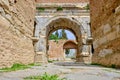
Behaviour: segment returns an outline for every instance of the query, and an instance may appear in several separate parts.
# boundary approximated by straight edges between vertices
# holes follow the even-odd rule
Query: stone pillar
[[[35,63],[47,63],[47,57],[45,53],[43,52],[36,52],[35,59]]]
[[[87,45],[87,50],[86,50],[84,55],[83,53],[83,59],[85,64],[91,64],[92,53],[91,52],[91,45]]]
[[[80,62],[83,63],[83,56],[81,55],[82,51],[82,47],[81,46],[83,45],[78,44],[78,48],[76,49],[77,51],[76,58],[76,62]]]
[[[44,18],[43,18],[36,16],[36,21],[37,23],[35,31],[35,37],[39,38],[39,39],[35,46],[35,53],[36,51],[35,58],[35,63],[47,63],[47,59],[46,48],[46,26],[45,28],[43,24],[45,24]]]
[[[40,36],[40,38],[36,45],[37,45],[36,48],[35,62],[36,63],[47,63],[47,59],[46,48],[46,37],[44,36]]]

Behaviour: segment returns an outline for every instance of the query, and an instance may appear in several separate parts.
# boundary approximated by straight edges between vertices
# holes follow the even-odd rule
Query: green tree
[[[53,40],[57,41],[58,39],[57,35],[51,34],[49,38],[49,40]]]
[[[59,36],[58,29],[55,33],[55,34],[59,39]]]
[[[70,49],[66,49],[65,52],[66,55],[68,56],[70,52]]]
[[[60,34],[60,39],[68,39],[67,36],[67,35],[64,29],[63,28]]]
[[[63,28],[59,34],[58,30],[54,33],[56,34],[51,34],[49,38],[49,40],[53,40],[58,41],[60,39],[68,39],[67,36],[67,35],[64,29]]]

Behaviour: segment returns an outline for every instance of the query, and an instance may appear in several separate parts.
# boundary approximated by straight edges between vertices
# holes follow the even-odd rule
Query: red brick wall
[[[60,40],[57,42],[56,42],[53,40],[49,40],[49,50],[48,51],[49,59],[54,60],[65,60],[65,57],[64,48],[77,48],[77,44],[76,46],[75,41],[73,41],[67,40],[69,41],[65,40]],[[67,44],[66,45],[66,43],[67,43]]]
[[[67,40],[60,40],[57,42],[56,42],[53,40],[49,40],[49,50],[48,51],[49,59],[54,60],[64,60],[65,58],[64,49],[63,51],[63,46],[66,41]]]

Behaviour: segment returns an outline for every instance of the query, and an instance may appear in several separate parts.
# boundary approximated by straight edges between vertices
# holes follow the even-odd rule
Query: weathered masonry
[[[35,62],[47,62],[47,56],[49,45],[48,38],[52,32],[59,29],[63,29],[70,30],[76,36],[77,48],[76,46],[77,54],[76,59],[77,61],[86,62],[90,61],[91,55],[92,54],[82,54],[82,52],[87,51],[90,53],[91,50],[89,50],[82,48],[86,46],[90,49],[91,45],[92,38],[91,37],[91,33],[92,31],[93,43],[93,47],[92,51],[94,52],[92,59],[92,62],[108,66],[120,67],[120,0],[90,0],[90,15],[87,4],[89,4],[88,0],[65,0],[65,4],[64,2],[63,4],[64,0],[60,0],[60,4],[59,2],[54,2],[49,3],[50,0],[49,0],[45,3],[46,0],[14,0],[0,0],[0,68],[5,67],[9,67],[13,64],[16,63],[20,63],[27,64]],[[37,6],[36,15],[35,17],[35,5]],[[34,1],[38,1],[37,5]],[[90,17],[91,15],[91,19],[90,21]],[[90,28],[91,26],[91,30],[90,32]]]
[[[34,61],[34,50],[31,37],[33,36],[34,22],[35,7],[35,3],[34,0],[0,0],[0,68],[3,67],[10,67],[12,64],[17,63],[21,63],[26,64],[33,63]]]
[[[66,60],[65,49],[73,49],[77,50],[77,44],[76,40],[58,40],[57,42],[53,40],[49,40],[48,42],[49,44],[49,48],[47,53],[48,55],[48,59],[50,60],[54,60],[65,61]],[[76,51],[75,50],[75,55],[76,55]],[[73,55],[73,57],[74,57],[74,56]],[[76,56],[75,56],[75,57],[76,57]]]
[[[93,59],[93,63],[96,63],[108,66],[113,66],[120,67],[120,0],[90,0],[91,10],[91,26],[92,34],[94,39],[93,44],[95,52],[94,51]]]
[[[34,45],[36,54],[35,59],[36,62],[46,62],[47,60],[47,53],[49,45],[48,42],[49,35],[56,30],[61,29],[66,29],[71,31],[76,36],[76,40],[78,44],[77,49],[77,54],[76,58],[78,62],[79,61],[85,62],[83,57],[81,53],[82,53],[82,49],[84,42],[87,43],[83,40],[83,36],[87,36],[85,37],[85,41],[88,37],[91,37],[91,35],[89,23],[90,23],[89,10],[84,9],[85,5],[86,7],[88,3],[87,2],[82,4],[81,3],[77,4],[80,6],[76,6],[75,7],[76,3],[70,4],[69,3],[63,4],[65,3],[56,3],[56,5],[55,5],[51,3],[38,3],[37,5],[36,18],[36,22],[34,38]],[[89,54],[88,57],[90,56]]]

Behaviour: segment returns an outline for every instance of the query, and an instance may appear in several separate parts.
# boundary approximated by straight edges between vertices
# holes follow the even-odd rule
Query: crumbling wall
[[[76,3],[80,2],[84,3],[85,2],[89,2],[89,0],[36,0],[37,3]]]
[[[12,64],[17,63],[25,63],[23,64],[33,63],[34,59],[34,51],[32,42],[31,37],[33,36],[34,22],[35,5],[35,4],[34,0],[0,0],[0,67],[10,67]]]
[[[49,46],[48,55],[50,60],[65,60],[65,53],[63,47],[63,46],[66,41],[67,40],[58,40],[60,41],[49,40]]]
[[[113,66],[113,65],[117,67],[120,67],[120,0],[90,0],[91,17],[91,26],[92,34],[94,39],[93,44],[93,46],[95,50],[93,56],[93,60],[92,58],[93,63],[96,63],[101,64],[107,66]]]

